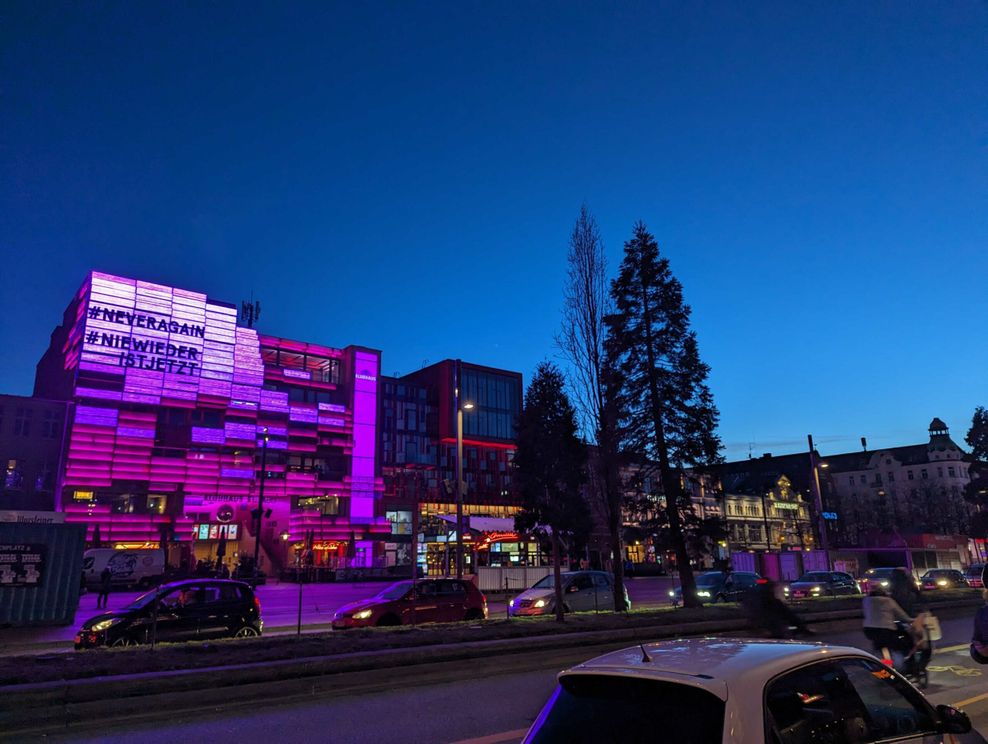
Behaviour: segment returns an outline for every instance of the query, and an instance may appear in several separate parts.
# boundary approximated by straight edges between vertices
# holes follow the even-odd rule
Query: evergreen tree
[[[981,406],[978,406],[973,414],[971,426],[967,433],[965,440],[968,445],[971,449],[971,455],[975,460],[984,461],[988,461],[988,410]]]
[[[639,221],[630,240],[625,243],[625,253],[619,272],[610,289],[615,309],[606,319],[608,334],[605,346],[612,373],[608,380],[619,411],[620,431],[623,448],[642,460],[653,462],[658,468],[670,543],[675,551],[685,606],[698,606],[684,523],[691,506],[684,489],[685,469],[719,462],[721,443],[716,431],[719,415],[707,384],[709,366],[701,361],[695,333],[690,329],[691,308],[683,302],[682,288],[645,225]]]
[[[519,419],[517,447],[514,464],[523,502],[522,511],[515,517],[518,529],[524,531],[548,528],[551,539],[554,573],[556,619],[562,622],[564,609],[560,573],[560,547],[562,534],[577,536],[589,531],[589,513],[581,492],[586,458],[586,447],[579,438],[575,410],[566,394],[564,377],[552,363],[544,362],[539,365],[526,393],[523,410]]]

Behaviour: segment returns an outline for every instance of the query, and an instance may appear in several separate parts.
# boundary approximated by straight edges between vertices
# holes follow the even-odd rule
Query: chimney
[[[772,453],[763,453],[762,455],[762,459],[768,459],[772,458]]]
[[[862,436],[860,439],[863,451],[867,453],[867,442],[866,437]]]

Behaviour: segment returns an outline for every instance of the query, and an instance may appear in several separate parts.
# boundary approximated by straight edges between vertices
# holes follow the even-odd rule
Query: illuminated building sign
[[[778,509],[788,510],[793,511],[797,511],[800,507],[799,503],[785,502],[774,502],[774,506]]]
[[[89,291],[85,308],[80,369],[123,377],[122,401],[159,404],[162,399],[195,400],[201,395],[237,398],[241,407],[258,408],[263,377],[259,343],[255,330],[237,327],[237,310],[231,306],[210,301],[204,294],[94,272],[91,276]]]
[[[822,515],[825,520],[829,520],[833,521],[838,519],[838,516],[836,512],[828,511],[824,511],[826,512],[822,512]]]

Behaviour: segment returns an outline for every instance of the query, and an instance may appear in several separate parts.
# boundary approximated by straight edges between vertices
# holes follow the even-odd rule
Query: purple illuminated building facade
[[[55,508],[66,513],[66,521],[88,524],[90,538],[109,545],[168,544],[185,556],[211,557],[225,535],[228,560],[253,548],[255,525],[250,512],[256,507],[263,476],[266,516],[259,538],[271,566],[282,565],[310,532],[314,537],[316,563],[328,565],[380,566],[391,527],[385,515],[379,458],[380,352],[354,345],[341,349],[262,335],[237,324],[237,307],[192,291],[92,272],[71,302],[36,372],[35,396],[72,402]]]

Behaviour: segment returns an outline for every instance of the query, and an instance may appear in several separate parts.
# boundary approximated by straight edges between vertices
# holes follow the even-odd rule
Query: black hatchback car
[[[169,583],[142,595],[132,603],[119,610],[96,615],[85,622],[75,637],[75,649],[103,646],[126,646],[149,643],[153,634],[157,642],[176,642],[213,639],[225,637],[251,637],[260,635],[263,627],[260,602],[249,585],[238,581],[210,579],[199,579]]]

